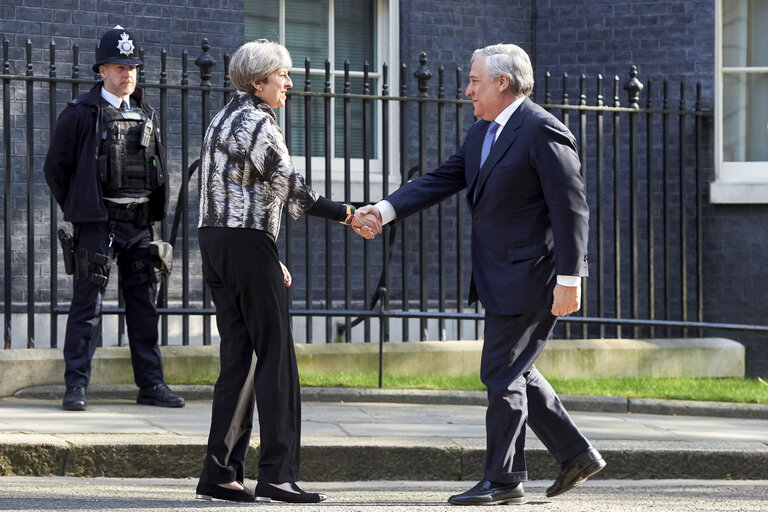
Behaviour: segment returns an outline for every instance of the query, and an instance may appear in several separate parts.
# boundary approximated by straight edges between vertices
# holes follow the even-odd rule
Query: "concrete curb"
[[[575,411],[698,416],[758,419],[768,419],[768,404],[763,404],[647,399],[578,395],[560,395],[561,400],[567,409]],[[406,390],[402,389],[302,387],[302,400],[306,402],[363,402],[414,403],[486,406],[486,392],[478,391]],[[89,386],[88,393],[89,400],[117,399],[126,400],[136,400],[137,387],[130,385]],[[18,398],[54,400],[59,399],[64,395],[64,385],[50,385],[21,389],[13,395]],[[195,385],[173,385],[173,390],[189,400],[212,400],[213,386]]]
[[[683,339],[617,339],[551,340],[537,360],[539,371],[551,378],[640,376],[672,377],[684,375],[692,377],[744,377],[745,349],[741,344],[725,338],[687,338]],[[450,341],[407,343],[386,343],[383,347],[383,363],[387,374],[410,376],[429,375],[439,368],[440,374],[476,376],[480,370],[482,341]],[[64,372],[63,349],[0,350],[0,397],[7,397],[24,388],[60,384]],[[379,346],[375,343],[296,343],[295,347],[297,363],[301,374],[324,374],[340,372],[377,372],[379,367]],[[211,380],[216,379],[220,369],[219,346],[186,346],[170,345],[160,347],[163,357],[164,374],[169,382],[182,381],[191,375]],[[126,385],[134,382],[129,346],[107,346],[98,348],[91,363],[91,385]]]
[[[199,436],[63,434],[54,435],[0,434],[0,476],[36,476],[67,475],[85,477],[155,478],[194,478],[199,475],[206,448],[206,438]],[[485,445],[475,439],[454,439],[434,440],[399,438],[364,438],[348,439],[307,437],[302,441],[302,480],[318,481],[405,480],[477,480],[482,478]],[[605,441],[595,443],[607,462],[607,468],[595,477],[602,479],[765,479],[768,465],[768,447],[761,443],[687,443],[659,441]],[[539,442],[525,450],[530,480],[553,479],[559,470],[551,456]],[[245,469],[247,478],[256,478],[259,447],[252,444]]]

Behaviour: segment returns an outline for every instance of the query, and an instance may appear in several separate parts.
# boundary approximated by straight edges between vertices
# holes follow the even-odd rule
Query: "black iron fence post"
[[[167,119],[168,111],[167,85],[168,81],[167,66],[167,53],[164,48],[160,53],[161,63],[159,86],[159,106],[160,124],[159,131],[161,138],[161,143],[167,147],[167,129],[168,123]],[[159,306],[164,308],[168,308],[168,292],[170,276],[160,283]],[[162,346],[168,345],[168,315],[161,315],[160,342]],[[168,219],[164,218],[160,223],[160,235],[161,239],[168,240]],[[168,174],[166,170],[166,179]]]
[[[371,152],[369,140],[370,129],[369,124],[371,117],[370,99],[366,97],[371,94],[369,78],[369,63],[365,61],[363,67],[363,88],[362,93],[365,96],[362,101],[362,130],[363,186],[363,204],[369,204],[370,200],[370,164]],[[363,243],[363,307],[366,307],[365,302],[368,299],[370,291],[370,264],[369,243]],[[369,342],[371,338],[370,325],[370,318],[366,317],[363,322],[364,326],[364,333],[363,338],[365,342]]]
[[[350,82],[350,64],[349,60],[345,60],[344,65],[344,86],[343,91],[345,95],[343,102],[344,151],[344,202],[348,204],[352,203],[351,196],[351,130],[352,126],[351,113],[351,99],[348,95],[351,93]],[[344,250],[345,300],[345,305],[346,309],[351,309],[352,302],[351,259],[351,248],[350,229],[344,229]],[[351,342],[351,318],[347,315],[345,318],[345,342]]]
[[[613,193],[614,236],[614,290],[615,312],[616,318],[622,318],[621,303],[621,291],[622,287],[621,278],[621,174],[620,145],[621,147],[620,131],[620,112],[615,111],[613,117],[613,163],[614,171],[613,175],[614,189]],[[620,107],[619,88],[619,77],[614,75],[614,107]],[[616,337],[621,339],[621,325],[617,323],[616,330]]]
[[[427,239],[428,233],[425,214],[422,210],[419,214],[420,258],[420,311],[427,311],[429,307],[428,302],[428,260]],[[421,176],[427,172],[426,111],[427,105],[426,101],[419,101],[418,106],[418,136],[419,172]],[[419,56],[419,66],[413,75],[418,81],[418,98],[428,98],[428,82],[433,75],[427,66],[426,53],[421,52]],[[421,317],[420,322],[420,341],[428,340],[428,327],[427,318]]]
[[[653,139],[653,115],[651,111],[653,107],[652,96],[652,81],[649,77],[647,81],[646,98],[646,110],[648,111],[646,115],[646,162],[647,196],[646,200],[647,216],[647,225],[646,234],[648,251],[647,252],[648,280],[648,319],[655,320],[655,235],[654,231],[655,225],[654,219],[655,213],[653,197],[653,192],[655,181],[653,178],[653,172],[654,168],[653,161],[654,148]],[[655,326],[650,326],[650,337],[653,338],[655,334]]]
[[[189,308],[189,234],[188,212],[189,208],[188,191],[190,177],[189,172],[188,142],[189,132],[189,90],[185,87],[189,86],[188,69],[188,53],[185,49],[182,53],[181,106],[181,149],[182,183],[178,200],[182,203],[181,213],[182,241],[182,305],[184,309]],[[184,346],[189,345],[189,317],[185,314],[182,318],[182,342]]]
[[[201,123],[201,133],[204,134],[210,121],[211,101],[211,74],[212,70],[215,65],[215,61],[209,53],[210,47],[209,39],[204,38],[201,46],[202,52],[195,61],[195,65],[200,69],[201,86],[201,106],[202,110]],[[203,317],[203,345],[211,345],[211,319],[208,314]],[[208,310],[211,306],[210,290],[201,277],[203,307]],[[199,196],[200,181],[198,178],[198,198]]]
[[[581,165],[581,174],[585,189],[585,193],[588,193],[588,181],[587,176],[588,172],[587,165],[587,148],[588,144],[587,129],[587,111],[584,109],[578,110],[579,122],[579,141],[578,145],[579,151],[579,158]],[[588,316],[588,296],[587,277],[581,277],[581,307],[580,316],[584,317]],[[584,107],[587,105],[586,85],[586,75],[582,74],[580,78],[580,83],[579,87],[580,93],[580,97],[579,106]],[[581,329],[583,339],[587,339],[588,335],[588,326],[582,325]]]
[[[57,222],[57,204],[53,196],[50,194],[49,205],[50,224],[49,235],[50,239],[49,244],[50,256],[49,260],[50,268],[50,278],[49,282],[50,290],[50,348],[57,348],[57,317],[53,312],[57,307],[58,294],[57,269],[57,233],[58,229]],[[49,133],[53,134],[56,124],[56,100],[57,84],[56,80],[57,75],[55,57],[55,42],[51,41],[49,48],[49,77],[51,80],[49,83]]]
[[[34,176],[35,172],[34,161],[34,80],[27,80],[26,103],[28,114],[26,120],[26,141],[27,151],[26,158],[27,184],[26,207],[27,231],[27,348],[35,348],[35,315],[34,306],[35,284],[34,277],[35,273],[34,256],[35,252],[34,247],[35,232],[34,225]],[[32,51],[32,41],[28,39],[26,43],[26,54],[27,62],[26,77],[33,77]]]
[[[382,87],[381,91],[382,101],[382,197],[387,197],[389,192],[390,155],[389,148],[389,131],[390,127],[389,104],[388,65],[384,63],[382,69]],[[383,316],[386,311],[387,286],[389,286],[390,246],[390,226],[385,226],[381,236],[382,242],[382,275],[379,290],[380,311],[383,315],[379,319],[380,325],[379,344],[390,341],[389,330],[389,320]]]
[[[307,93],[304,97],[304,137],[305,159],[305,180],[307,185],[312,187],[312,95]],[[310,271],[312,263],[310,248],[312,245],[311,236],[312,228],[311,230],[312,221],[310,216],[305,215],[305,267],[308,273],[308,277],[305,284],[306,289],[305,298],[305,305],[306,309],[313,309],[313,284]],[[311,93],[310,60],[307,56],[305,60],[305,77],[304,92]],[[309,316],[305,320],[305,335],[306,343],[313,343],[312,324],[313,317]]]
[[[463,194],[456,194],[456,201],[455,205],[456,211],[456,236],[455,240],[456,254],[456,285],[457,311],[462,314],[464,310],[464,286],[463,279],[464,273],[463,238],[464,234],[463,217]],[[463,105],[456,101],[455,108],[456,124],[454,136],[454,143],[456,148],[461,147],[463,136]],[[460,66],[456,68],[456,82],[455,99],[460,100],[463,92],[462,83],[462,69]],[[462,320],[457,320],[456,329],[457,335],[457,339],[462,339]]]
[[[637,79],[637,69],[633,64],[630,71],[630,79],[623,88],[629,93],[629,108],[634,109],[629,115],[629,183],[630,205],[630,264],[631,270],[630,281],[632,317],[639,318],[639,243],[638,231],[639,217],[638,162],[638,124],[639,94],[644,85]],[[638,336],[638,327],[634,326],[633,331],[634,337]]]
[[[598,308],[598,315],[602,317],[605,313],[605,298],[604,285],[605,267],[604,248],[605,244],[604,215],[605,208],[604,199],[604,172],[605,168],[604,145],[604,115],[601,109],[604,105],[603,98],[603,75],[597,74],[597,92],[596,103],[597,107],[595,127],[596,179],[596,209],[595,214],[597,229],[597,259],[596,263],[598,271],[595,279],[596,285],[596,297]],[[599,325],[599,338],[605,338],[605,325]]]
[[[685,106],[685,82],[681,81],[680,85],[679,128],[679,194],[680,206],[679,225],[680,247],[680,277],[681,299],[681,318],[683,322],[687,322],[688,318],[688,294],[687,257],[687,232],[688,224],[686,207],[687,197],[687,184],[686,167],[687,151],[685,129],[685,116],[683,113]],[[683,329],[683,337],[687,337],[688,333],[687,329]]]
[[[327,95],[323,98],[324,114],[324,144],[325,166],[325,195],[328,199],[332,197],[332,148],[331,125],[330,121],[332,109],[330,60],[326,59],[325,64],[325,72],[324,93]],[[330,222],[325,222],[325,281],[326,285],[325,296],[325,308],[332,309],[333,298],[331,285],[333,276],[332,260],[333,261],[331,238],[332,234]],[[332,328],[333,325],[331,316],[327,316],[325,321],[326,327],[326,340],[329,341],[335,338]]]
[[[671,179],[669,167],[668,152],[668,130],[669,126],[668,101],[668,81],[665,79],[663,83],[662,124],[662,164],[663,196],[662,202],[663,220],[664,246],[664,271],[663,275],[664,279],[665,313],[665,320],[672,320],[671,297],[671,216],[669,212],[669,202],[671,199]],[[665,335],[670,336],[671,330],[667,327]]]
[[[445,213],[444,200],[438,204],[438,255],[439,259],[438,270],[438,291],[439,295],[438,306],[438,311],[444,311],[446,306],[446,299],[445,280],[446,254],[444,241],[445,235]],[[445,103],[440,101],[437,105],[437,153],[438,163],[442,163],[444,159],[444,145]],[[438,69],[438,91],[437,98],[440,100],[444,98],[444,66],[440,65]],[[446,341],[446,335],[445,320],[441,317],[438,321],[438,336],[441,341]]]
[[[702,92],[701,82],[697,82],[696,89],[696,101],[694,110],[696,114],[695,121],[695,139],[696,143],[695,178],[696,216],[696,271],[697,281],[696,285],[697,301],[697,322],[703,322],[704,310],[703,283],[703,194],[701,189],[702,179],[702,164],[703,156],[702,123],[703,123],[701,98]],[[699,329],[699,337],[703,334]]]
[[[565,106],[569,105],[568,80],[568,73],[564,71],[562,78],[562,91],[561,104]],[[566,127],[570,129],[570,110],[564,107],[561,111],[561,121]],[[565,335],[567,339],[571,339],[571,324],[566,323],[564,327]]]
[[[5,283],[4,298],[4,349],[11,349],[12,298],[11,273],[11,252],[12,246],[11,239],[10,202],[12,178],[11,161],[11,151],[10,78],[6,77],[10,74],[9,49],[9,39],[4,36],[3,45],[3,134],[4,162],[4,182],[3,209],[5,217],[4,222],[4,279]]]
[[[401,309],[404,311],[409,311],[409,299],[410,289],[408,275],[408,251],[404,250],[408,243],[407,232],[407,226],[410,221],[406,218],[398,221],[401,237],[401,288],[402,300]],[[400,101],[400,159],[401,185],[406,183],[409,180],[407,160],[409,138],[408,137],[407,108],[408,101]],[[401,63],[400,83],[400,95],[402,99],[408,97],[407,76],[407,67],[406,63]],[[407,340],[410,338],[409,333],[409,319],[404,317],[402,320],[402,339]]]

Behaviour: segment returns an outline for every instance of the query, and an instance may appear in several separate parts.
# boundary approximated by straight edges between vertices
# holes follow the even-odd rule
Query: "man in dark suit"
[[[604,468],[605,462],[574,424],[550,385],[533,365],[551,335],[558,316],[567,315],[580,309],[580,278],[587,275],[588,210],[575,139],[563,124],[528,98],[533,88],[533,72],[528,54],[513,44],[498,44],[474,51],[469,81],[465,94],[472,99],[475,116],[480,119],[469,128],[464,144],[439,168],[405,185],[378,204],[363,209],[380,215],[383,223],[408,216],[433,205],[465,188],[472,221],[472,278],[469,301],[481,300],[486,312],[481,377],[488,390],[486,463],[483,480],[466,492],[449,497],[456,506],[524,502],[523,482],[528,480],[524,455],[525,429],[527,423],[561,465],[559,477],[547,491],[549,497],[566,492]]]

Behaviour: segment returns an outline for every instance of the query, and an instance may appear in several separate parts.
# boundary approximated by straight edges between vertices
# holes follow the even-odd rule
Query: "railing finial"
[[[209,39],[204,38],[201,45],[201,48],[203,52],[195,61],[195,65],[200,68],[201,86],[211,86],[211,71],[216,62],[209,53],[210,48]]]
[[[419,97],[428,97],[428,81],[432,78],[432,74],[427,65],[427,58],[425,52],[421,52],[419,56],[419,68],[415,71],[413,76],[418,80]]]
[[[632,65],[630,71],[630,80],[625,84],[624,89],[628,92],[629,98],[630,108],[639,109],[639,95],[644,86],[637,77],[638,74],[636,65]]]

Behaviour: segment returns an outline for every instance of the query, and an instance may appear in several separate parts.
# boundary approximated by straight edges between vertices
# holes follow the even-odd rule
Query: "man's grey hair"
[[[485,69],[489,78],[493,80],[501,76],[507,76],[510,80],[510,89],[518,95],[528,96],[532,94],[534,83],[533,69],[528,54],[519,46],[512,44],[495,44],[474,51],[471,60],[472,64],[477,58],[487,57],[485,61]]]
[[[281,44],[262,39],[245,43],[237,49],[230,59],[229,68],[230,79],[237,90],[253,94],[255,92],[253,84],[264,83],[270,74],[279,69],[292,67],[292,61],[288,50]]]

